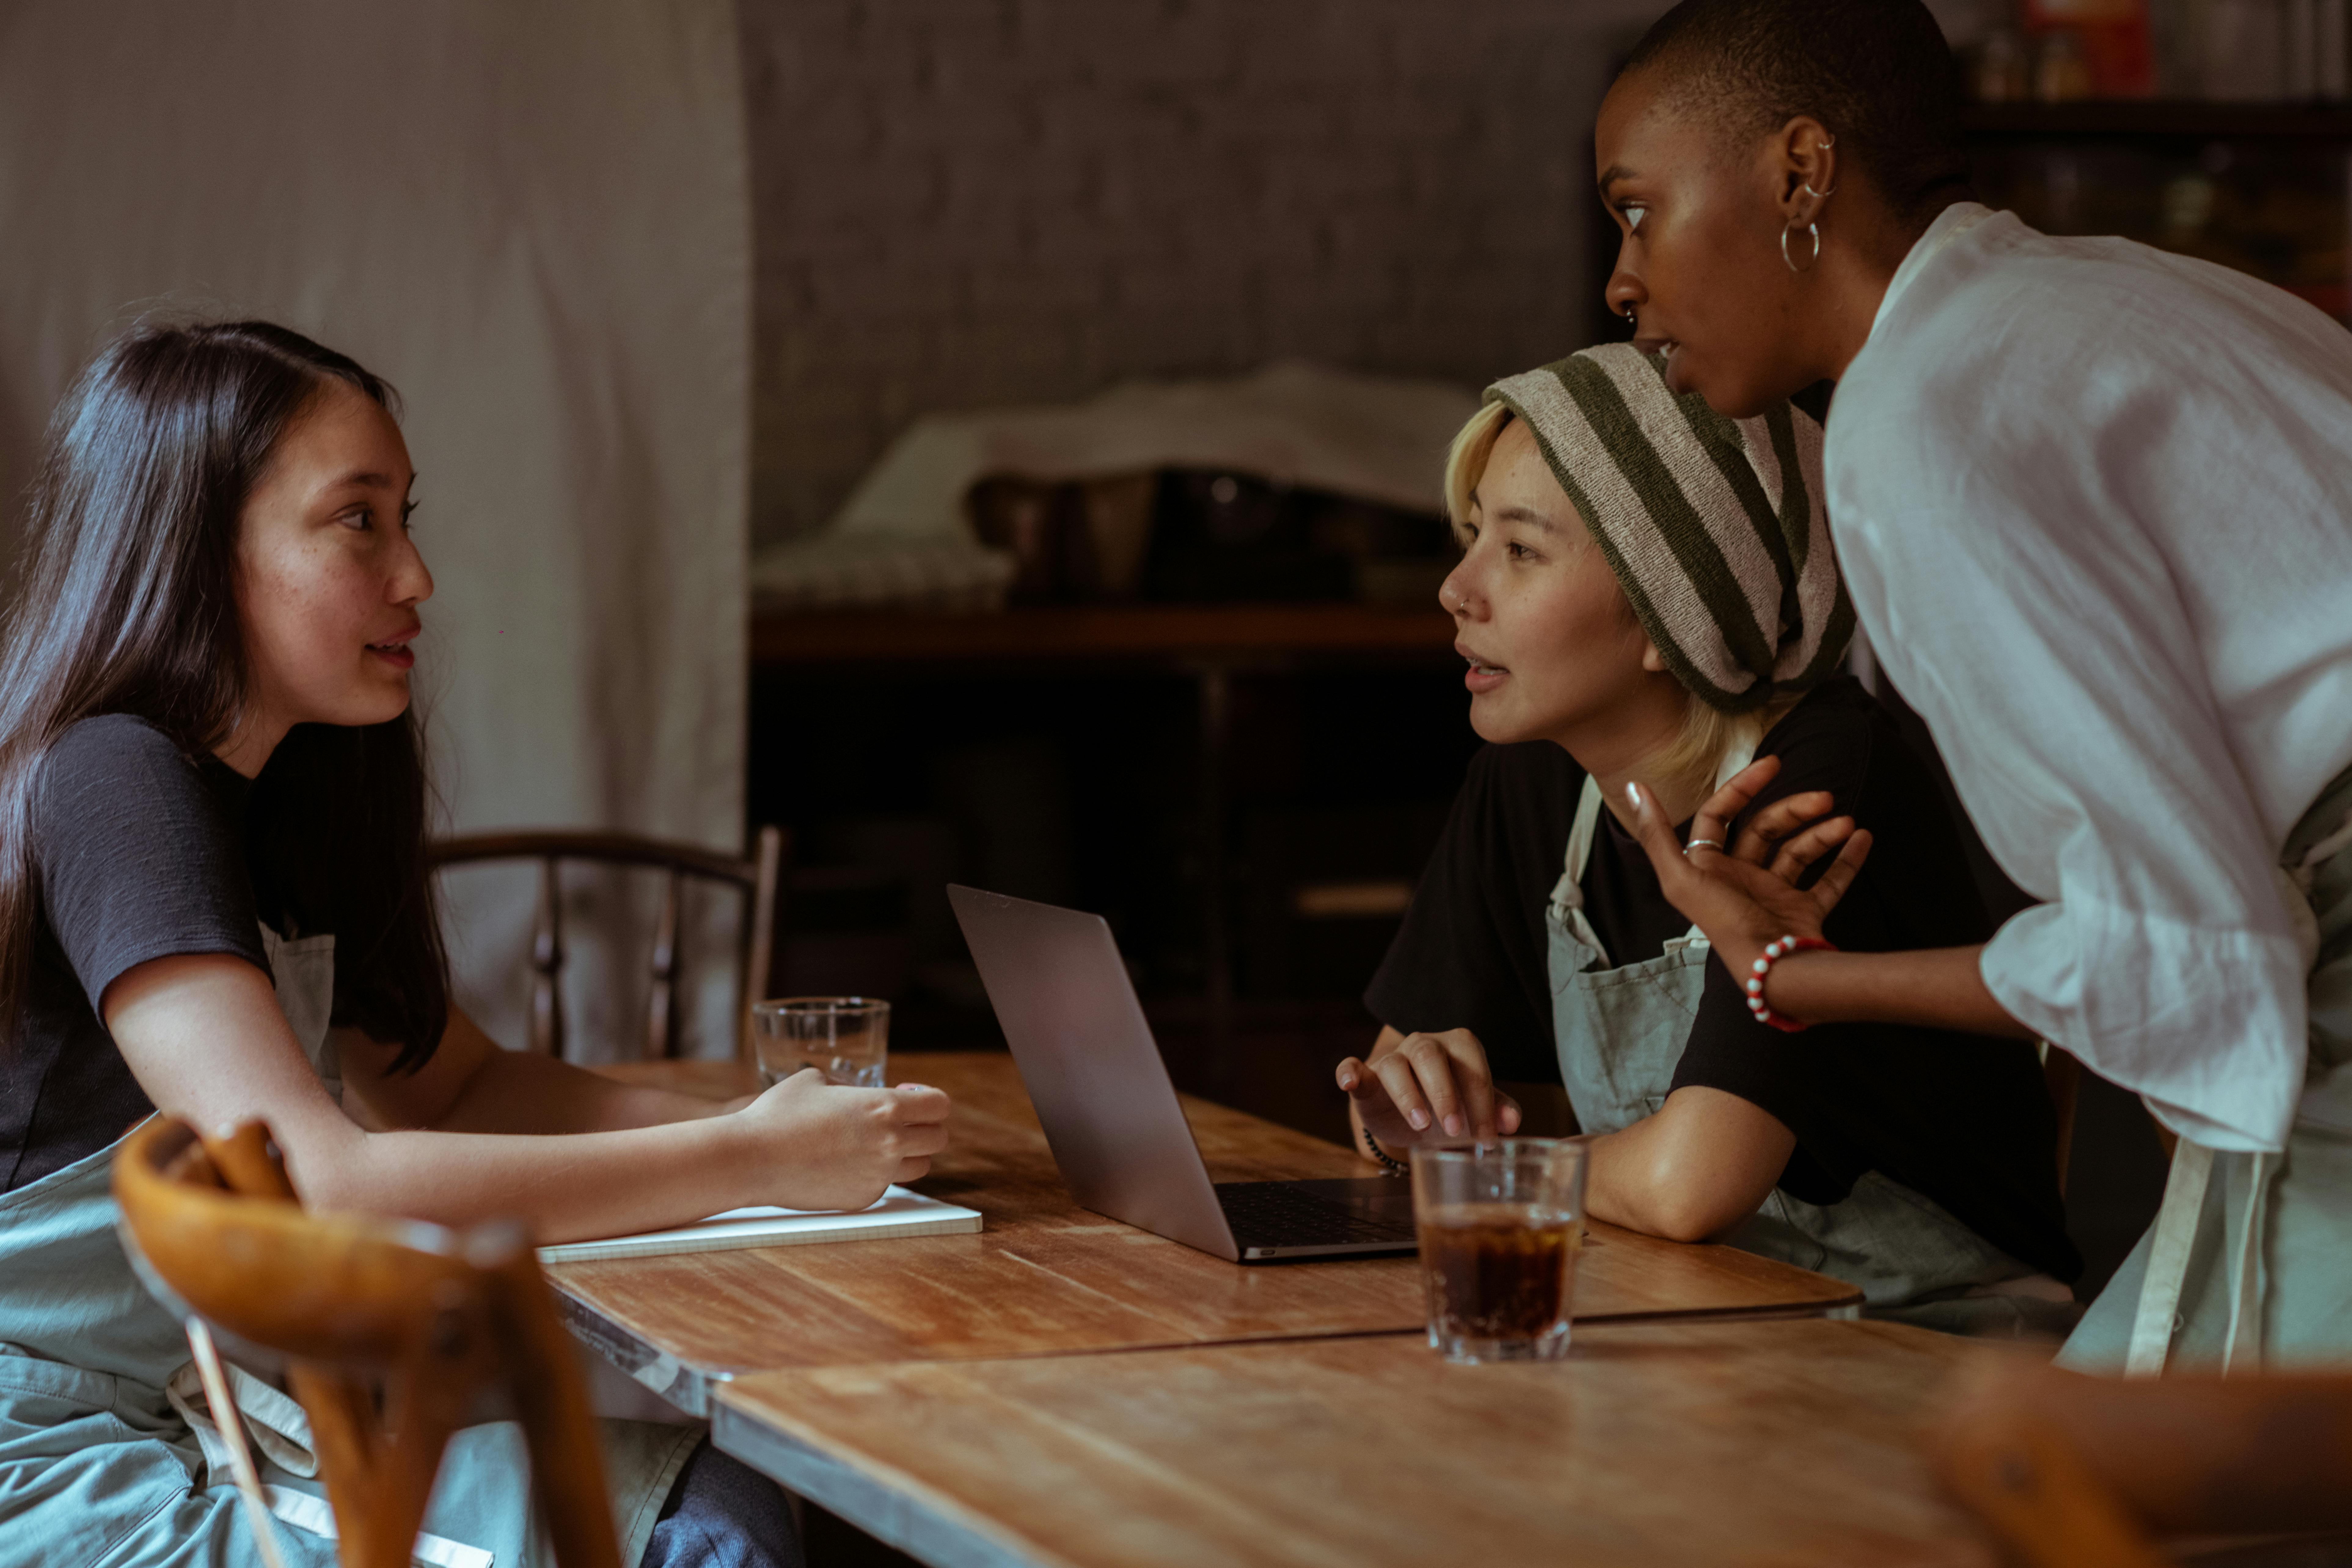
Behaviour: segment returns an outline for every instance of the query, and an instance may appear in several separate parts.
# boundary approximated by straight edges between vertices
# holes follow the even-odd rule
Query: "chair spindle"
[[[560,861],[554,856],[542,858],[538,903],[535,915],[531,960],[534,976],[530,1027],[533,1050],[560,1058],[564,1055],[564,1034],[560,982],[565,957],[562,938]]]
[[[672,1058],[677,1055],[679,1032],[676,992],[678,940],[684,875],[673,867],[665,879],[663,898],[654,936],[646,1052],[648,1059]]]

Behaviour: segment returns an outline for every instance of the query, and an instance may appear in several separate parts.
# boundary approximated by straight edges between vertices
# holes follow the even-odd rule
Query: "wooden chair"
[[[346,1568],[405,1568],[446,1442],[486,1385],[509,1392],[528,1445],[533,1491],[561,1568],[620,1568],[598,1441],[583,1379],[541,1276],[530,1237],[520,1225],[495,1222],[458,1234],[424,1224],[303,1212],[258,1121],[220,1140],[205,1140],[184,1124],[157,1117],[135,1131],[114,1159],[111,1183],[129,1233],[152,1272],[198,1319],[289,1358],[289,1388],[307,1412]]]
[[[2148,1379],[2094,1378],[2004,1359],[1968,1386],[1935,1439],[1936,1459],[1948,1486],[2032,1568],[2161,1568],[2174,1561],[2153,1543],[2157,1536],[2257,1535],[2273,1539],[2235,1543],[2225,1554],[2231,1563],[2279,1560],[2311,1563],[2309,1533],[2352,1531],[2352,1375],[2174,1376]],[[2307,1539],[2277,1541],[2291,1531]]]
[[[652,868],[667,872],[653,942],[645,1055],[654,1058],[675,1058],[679,1047],[678,992],[679,931],[685,879],[691,876],[731,885],[744,892],[746,903],[739,964],[741,984],[735,1045],[740,1060],[754,1061],[750,1025],[750,1005],[762,997],[771,971],[786,835],[772,825],[759,830],[752,856],[742,859],[700,847],[617,832],[521,832],[461,837],[437,841],[428,853],[436,868],[503,859],[537,859],[541,867],[530,963],[534,974],[530,1022],[531,1049],[562,1058],[566,1036],[559,985],[565,961],[562,918],[561,865],[566,861]]]

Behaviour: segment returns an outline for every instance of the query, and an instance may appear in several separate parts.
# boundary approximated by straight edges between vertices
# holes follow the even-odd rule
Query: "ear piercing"
[[[1803,182],[1803,190],[1817,200],[1824,200],[1835,194],[1837,187],[1834,184],[1828,191],[1816,191],[1811,187],[1809,178]],[[1834,136],[1824,136],[1819,144],[1817,151],[1827,151],[1833,148],[1835,141]]]

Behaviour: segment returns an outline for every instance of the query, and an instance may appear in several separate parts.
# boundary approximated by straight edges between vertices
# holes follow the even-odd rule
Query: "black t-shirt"
[[[99,1002],[110,982],[144,961],[175,954],[226,953],[245,958],[268,973],[240,829],[248,783],[214,757],[191,761],[162,732],[137,717],[111,715],[82,721],[52,746],[35,787],[29,830],[42,914],[32,952],[24,1008],[12,1037],[0,1046],[0,1191],[13,1191],[106,1147],[153,1109],[99,1016]]]
[[[2067,1237],[2054,1172],[2055,1122],[2032,1047],[2023,1042],[1885,1024],[1822,1025],[1790,1035],[1756,1023],[1724,964],[1709,961],[1705,995],[1672,1084],[1706,1086],[1738,1095],[1780,1119],[1798,1142],[1779,1184],[1794,1196],[1822,1205],[1840,1201],[1872,1169],[1931,1198],[1996,1247],[2063,1280],[2077,1277],[2081,1260]],[[1480,1037],[1497,1079],[1559,1083],[1547,963],[1546,901],[1559,878],[1585,775],[1562,749],[1547,742],[1484,748],[1476,756],[1402,928],[1364,999],[1376,1018],[1403,1032],[1467,1027]],[[1981,943],[1993,931],[1933,776],[1860,684],[1841,677],[1813,690],[1765,736],[1756,754],[1780,756],[1782,769],[1756,806],[1806,790],[1825,790],[1874,837],[1864,868],[1825,924],[1827,937],[1847,951],[1896,951]],[[1641,847],[1604,809],[1580,886],[1588,917],[1612,966],[1645,961],[1691,924],[1667,902]]]

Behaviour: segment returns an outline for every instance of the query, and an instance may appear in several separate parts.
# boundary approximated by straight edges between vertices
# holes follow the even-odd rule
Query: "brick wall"
[[[1616,13],[1654,9],[1638,0],[741,0],[757,252],[754,527],[761,542],[817,526],[894,434],[922,411],[1080,395],[1127,374],[1231,373],[1284,355],[1477,383],[1580,347],[1592,313],[1583,228],[1591,202],[1587,141],[1609,50],[1626,37]]]

